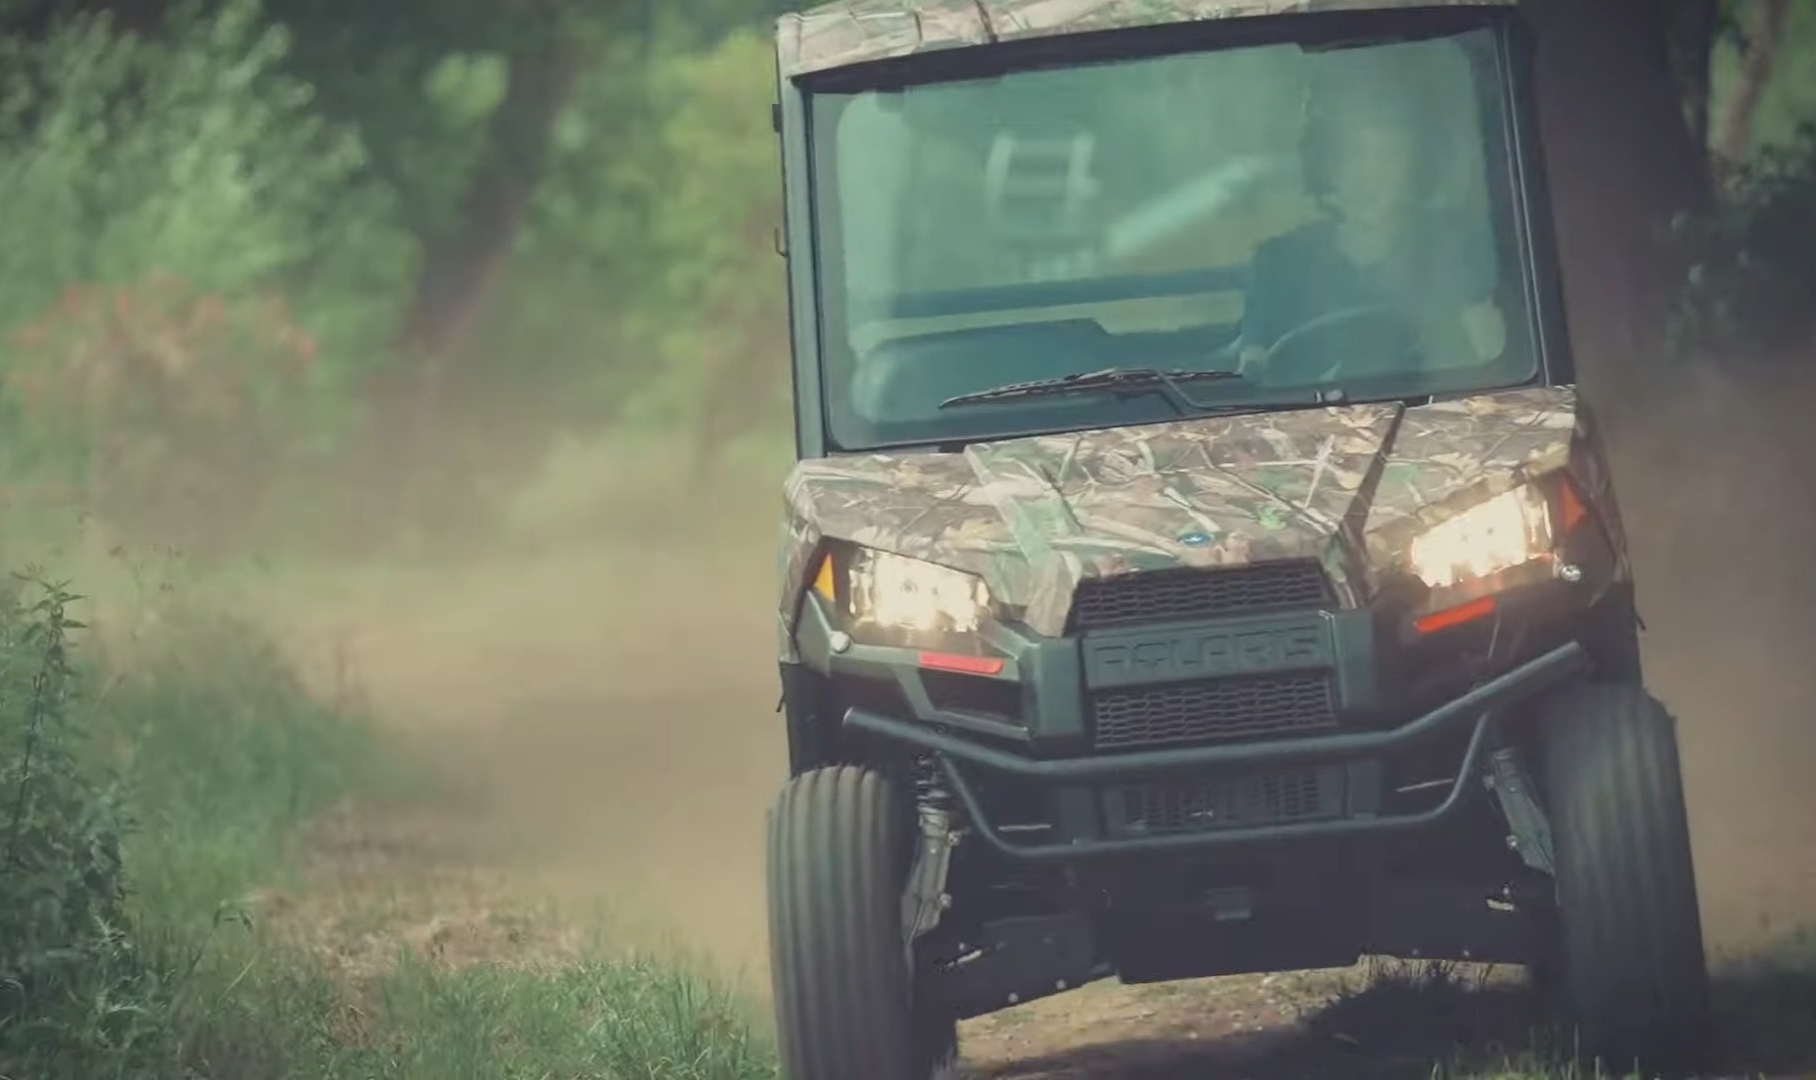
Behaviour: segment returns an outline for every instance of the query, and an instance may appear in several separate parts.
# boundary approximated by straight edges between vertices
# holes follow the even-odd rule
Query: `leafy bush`
[[[788,419],[789,393],[786,298],[774,232],[781,224],[781,196],[776,143],[763,103],[770,96],[769,42],[751,33],[731,34],[710,53],[676,62],[665,72],[664,99],[673,102],[662,140],[675,168],[655,233],[668,252],[662,284],[671,318],[655,332],[656,350],[664,362],[662,379],[650,381],[631,401],[632,412],[685,422],[697,434],[699,452],[707,458],[748,433],[779,427]]]
[[[299,826],[352,789],[384,786],[365,725],[310,701],[273,648],[243,625],[211,614],[184,613],[179,602],[161,612],[159,639],[137,643],[131,669],[105,676],[93,656],[77,661],[71,635],[84,627],[68,613],[76,597],[59,587],[10,582],[0,597],[0,883],[0,1075],[85,1078],[95,1076],[279,1075],[284,1056],[306,1051],[318,1034],[312,1026],[336,1007],[323,981],[305,966],[246,983],[249,966],[263,947],[255,935],[231,935],[241,896],[281,871]],[[254,1073],[216,1072],[221,1065],[256,1062]],[[291,1024],[278,1014],[304,1004],[311,1011]]]
[[[63,459],[86,461],[83,500],[93,511],[128,529],[152,529],[169,540],[193,547],[203,535],[219,538],[222,520],[252,517],[279,471],[301,421],[291,406],[304,391],[318,354],[314,338],[298,324],[281,295],[234,302],[170,277],[160,276],[130,285],[68,289],[55,309],[11,335],[15,361],[0,381],[43,431],[42,444],[61,447]],[[204,522],[209,533],[184,534]]]
[[[1707,220],[1680,222],[1679,237],[1696,255],[1670,330],[1680,348],[1717,356],[1785,356],[1806,354],[1816,346],[1816,311],[1808,303],[1816,289],[1816,189],[1816,122],[1804,124],[1796,141],[1763,149],[1755,160],[1733,171],[1720,209]]]
[[[99,1045],[129,1043],[137,1021],[134,996],[142,975],[128,938],[120,842],[123,820],[114,789],[80,765],[68,710],[81,682],[69,658],[69,633],[80,627],[66,612],[73,595],[53,586],[30,602],[12,581],[0,596],[0,801],[0,859],[0,1070],[20,1055],[49,1044],[74,1054]]]
[[[732,438],[787,418],[788,390],[785,293],[772,230],[781,223],[779,162],[766,104],[774,94],[771,45],[761,34],[735,31],[707,49],[664,46],[643,57],[613,55],[588,77],[555,128],[550,170],[541,185],[512,277],[507,283],[493,347],[514,356],[529,353],[511,371],[545,363],[547,377],[593,407],[577,420],[619,422],[634,426],[725,428]]]
[[[156,37],[119,33],[105,15],[78,14],[56,23],[39,39],[0,38],[0,246],[1,421],[13,466],[60,472],[83,495],[92,481],[105,489],[102,509],[118,508],[129,492],[137,503],[174,502],[181,493],[224,486],[221,477],[197,475],[203,460],[191,450],[169,475],[154,462],[203,415],[217,437],[222,417],[233,412],[237,440],[282,413],[288,437],[324,438],[350,420],[355,391],[383,356],[379,347],[410,295],[418,256],[413,238],[391,223],[396,199],[371,177],[358,132],[320,119],[310,85],[284,73],[287,31],[266,21],[257,0],[229,0],[221,4],[182,3]],[[263,446],[281,442],[268,425],[257,436]],[[116,468],[126,458],[139,463],[128,477]]]

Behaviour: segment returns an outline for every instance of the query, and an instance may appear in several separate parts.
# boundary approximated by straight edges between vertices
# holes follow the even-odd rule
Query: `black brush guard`
[[[1423,716],[1392,730],[1235,745],[1147,751],[1106,757],[1039,759],[1023,756],[910,722],[853,707],[842,718],[848,728],[914,747],[934,756],[977,830],[996,850],[1016,859],[1056,861],[1148,854],[1193,853],[1291,841],[1420,829],[1437,824],[1462,806],[1470,781],[1480,772],[1493,735],[1495,711],[1549,690],[1590,670],[1590,657],[1580,645],[1570,641],[1472,689]],[[964,769],[973,767],[1054,785],[1102,785],[1172,774],[1225,774],[1280,767],[1328,765],[1390,754],[1472,724],[1471,736],[1449,793],[1437,806],[1417,813],[1276,824],[1172,835],[1027,844],[1011,841],[991,823]]]

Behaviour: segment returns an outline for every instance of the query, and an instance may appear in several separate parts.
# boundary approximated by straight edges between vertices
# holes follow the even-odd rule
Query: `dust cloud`
[[[584,920],[598,914],[627,947],[690,952],[755,988],[766,979],[767,947],[762,868],[765,812],[787,769],[774,646],[775,529],[782,465],[735,470],[705,487],[689,476],[628,491],[612,475],[623,470],[626,446],[570,448],[519,506],[521,521],[487,549],[411,567],[344,565],[317,569],[306,599],[285,603],[279,631],[320,685],[345,686],[462,800],[462,820],[479,820],[486,855],[528,894],[547,898]],[[660,451],[644,447],[642,480]]]
[[[1639,589],[1648,682],[1678,716],[1708,943],[1718,958],[1764,948],[1816,920],[1816,697],[1816,481],[1816,376],[1804,369],[1753,367],[1725,373],[1699,368],[1663,374],[1675,386],[1614,445],[1613,454]]]
[[[571,447],[550,464],[500,539],[452,558],[326,563],[286,572],[260,587],[259,610],[325,692],[354,687],[406,748],[445,777],[479,827],[487,857],[524,890],[582,912],[597,907],[638,946],[679,942],[760,989],[767,967],[762,871],[764,813],[786,771],[774,656],[773,597],[781,460],[737,466],[710,486],[650,472],[653,449],[605,442]],[[1816,386],[1755,385],[1705,373],[1615,440],[1616,469],[1640,582],[1651,683],[1680,717],[1711,947],[1722,954],[1760,944],[1816,914],[1816,787],[1806,776],[1816,761],[1816,582],[1808,562],[1816,532],[1812,432],[1802,402],[1816,402]]]

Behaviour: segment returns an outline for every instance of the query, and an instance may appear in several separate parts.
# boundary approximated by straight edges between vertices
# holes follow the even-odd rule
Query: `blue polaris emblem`
[[[1207,545],[1212,542],[1212,536],[1202,532],[1190,532],[1179,537],[1179,542],[1184,545],[1194,547]]]

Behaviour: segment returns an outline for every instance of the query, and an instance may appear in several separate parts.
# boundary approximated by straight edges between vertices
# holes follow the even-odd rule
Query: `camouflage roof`
[[[784,15],[777,22],[779,68],[786,77],[844,66],[931,51],[1023,39],[1182,22],[1291,13],[1445,6],[1512,6],[1518,0],[838,0],[803,12]]]

